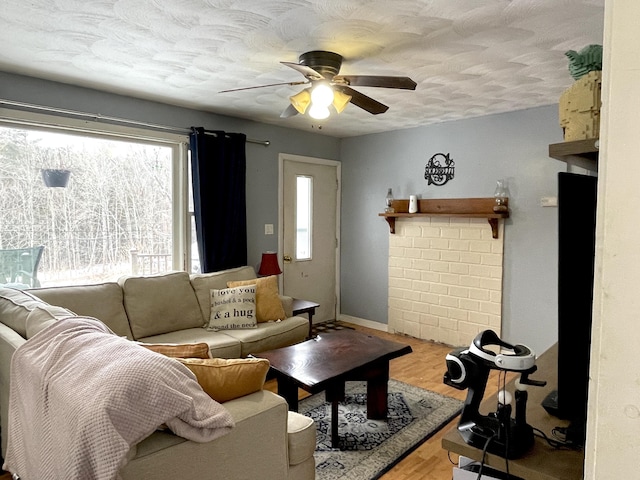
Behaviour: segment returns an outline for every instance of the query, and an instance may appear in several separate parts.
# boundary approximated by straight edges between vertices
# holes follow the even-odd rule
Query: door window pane
[[[312,196],[313,181],[312,177],[306,176],[297,176],[296,189],[296,260],[309,260],[312,256]]]

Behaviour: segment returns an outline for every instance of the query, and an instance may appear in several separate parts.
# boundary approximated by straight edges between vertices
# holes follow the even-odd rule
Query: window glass
[[[296,260],[308,260],[312,258],[312,195],[313,181],[312,177],[306,176],[297,176],[296,189]]]
[[[9,267],[2,264],[2,251],[43,245],[44,249],[37,273],[38,282],[43,286],[92,283],[116,279],[123,274],[145,274],[171,270],[173,229],[172,210],[172,147],[165,145],[41,130],[0,127],[0,180],[3,186],[0,201],[0,283],[11,283]],[[54,177],[60,175],[62,169],[70,172],[67,187],[49,187],[44,184],[45,176]],[[25,283],[23,278],[17,278],[17,283]]]
[[[187,213],[189,219],[190,227],[188,231],[187,243],[189,247],[188,251],[189,257],[188,269],[192,273],[201,273],[201,263],[199,255],[194,208],[192,182],[191,153],[189,150],[188,155],[187,183],[188,212]]]
[[[190,237],[191,241],[190,248],[190,265],[191,273],[201,273],[201,264],[199,254],[198,244],[197,240],[195,220],[195,216],[193,212],[189,212],[190,222]]]

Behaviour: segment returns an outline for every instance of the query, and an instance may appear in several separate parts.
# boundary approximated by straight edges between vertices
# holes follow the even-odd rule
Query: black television
[[[558,378],[557,389],[544,400],[543,405],[549,413],[559,418],[569,420],[569,426],[566,431],[566,440],[577,445],[584,445],[586,425],[592,318],[597,190],[597,177],[572,173],[560,172],[558,176]]]

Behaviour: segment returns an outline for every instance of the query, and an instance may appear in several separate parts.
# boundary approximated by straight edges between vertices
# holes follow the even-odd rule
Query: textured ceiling
[[[321,128],[322,133],[341,137],[393,130],[556,103],[562,91],[572,83],[564,51],[602,42],[604,0],[147,0],[2,0],[0,11],[0,70],[54,80],[304,130]],[[340,74],[407,75],[418,83],[415,91],[362,87],[356,89],[391,107],[385,114],[372,115],[354,105],[322,122],[299,115],[286,119],[279,118],[290,97],[304,86],[282,86],[218,94],[225,89],[304,80],[300,74],[279,61],[297,62],[299,54],[316,49],[333,51],[345,57]]]

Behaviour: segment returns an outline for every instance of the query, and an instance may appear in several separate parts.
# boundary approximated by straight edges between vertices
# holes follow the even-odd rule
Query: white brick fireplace
[[[486,219],[442,216],[422,216],[417,218],[402,218],[396,222],[396,233],[389,236],[389,331],[401,333],[418,338],[432,340],[455,346],[467,346],[479,331],[492,328],[500,336],[501,329],[502,279],[504,223],[500,219],[497,239],[492,238],[492,231]]]

